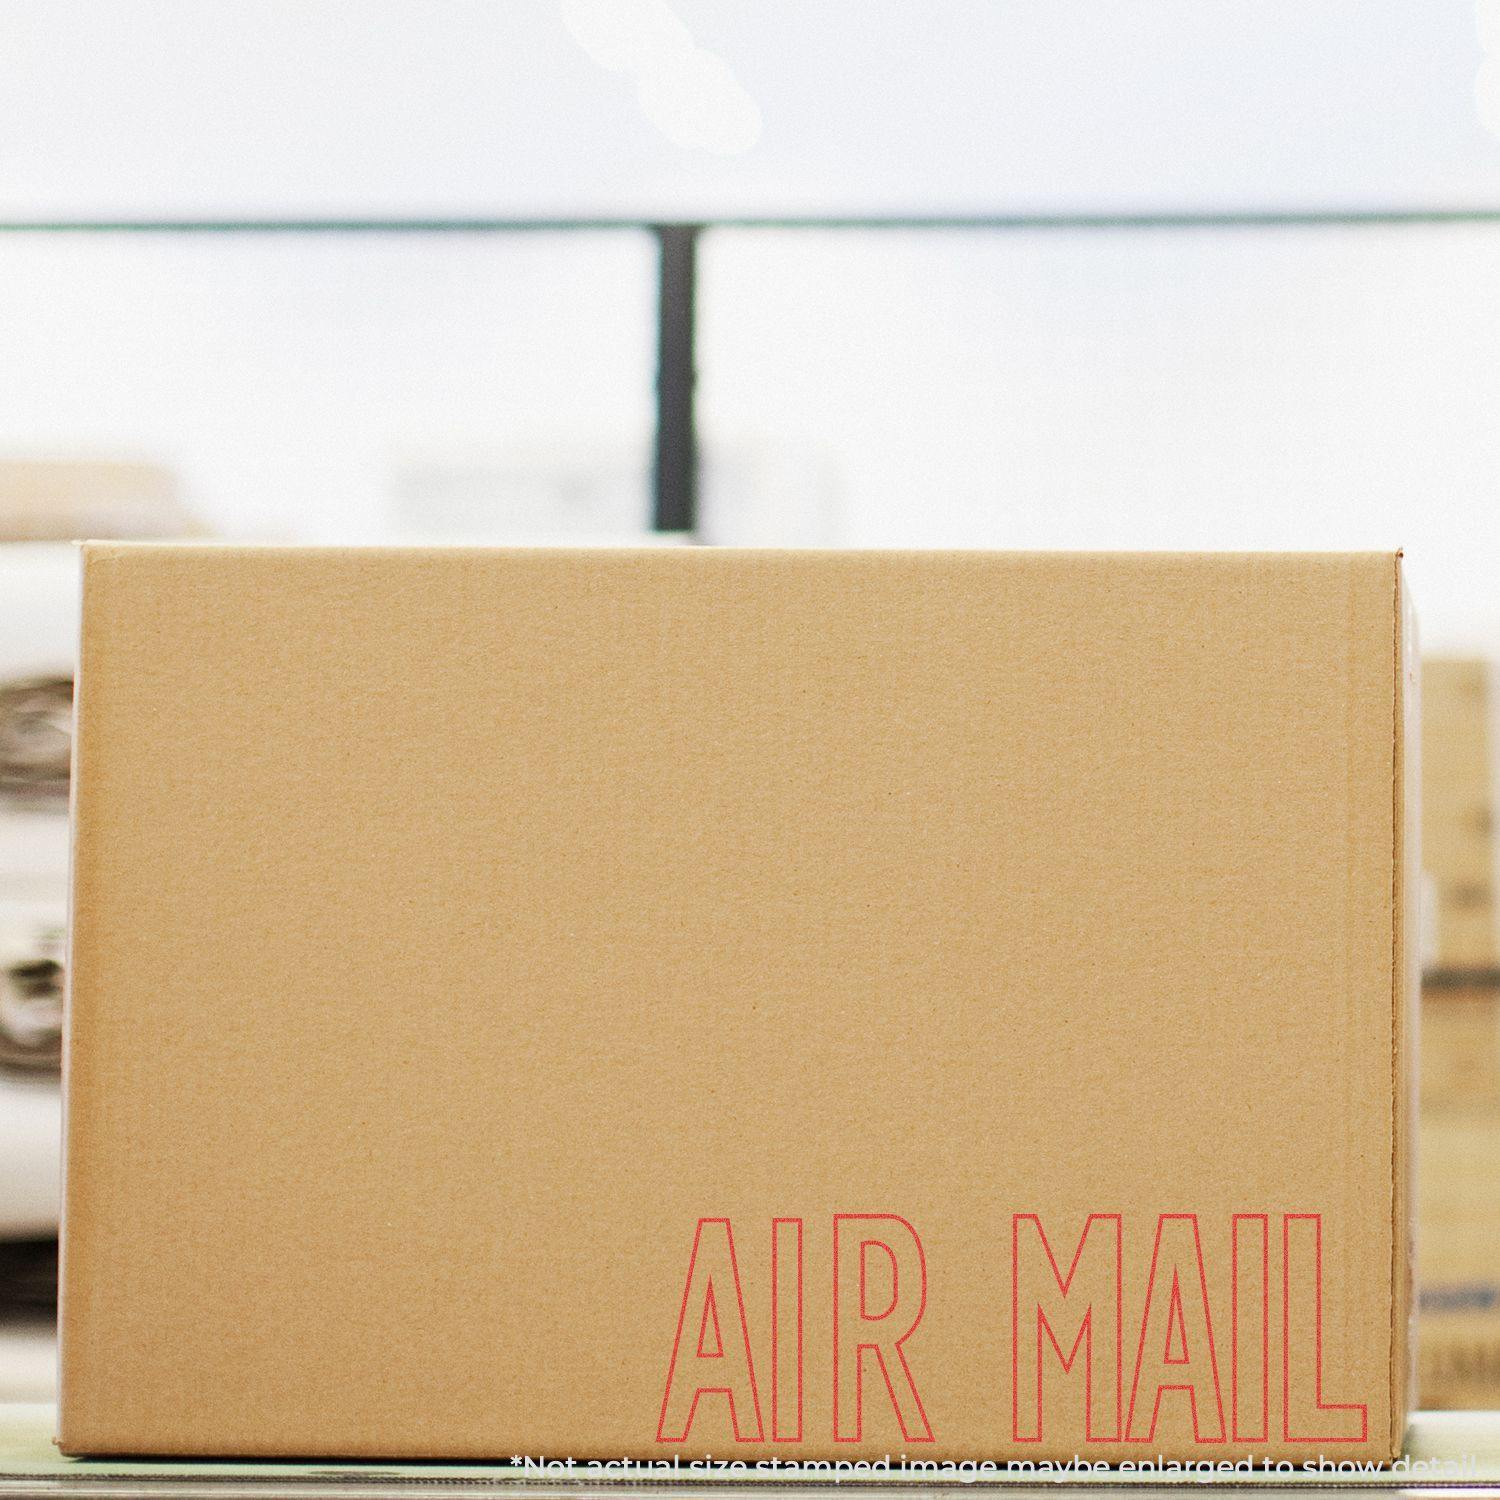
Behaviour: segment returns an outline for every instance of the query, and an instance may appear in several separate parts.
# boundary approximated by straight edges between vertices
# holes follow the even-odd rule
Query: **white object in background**
[[[29,543],[0,546],[0,685],[21,680],[72,677],[75,662],[79,591],[77,554],[71,545]],[[8,796],[0,799],[0,967],[50,957],[65,919],[68,857],[68,825],[65,802],[43,804]],[[56,1076],[0,1068],[0,1238],[55,1234],[60,1220],[61,1101]],[[14,1017],[23,1032],[38,1009],[24,1004]]]
[[[710,440],[705,447],[700,484],[699,540],[712,545],[759,547],[827,547],[837,544],[841,523],[842,478],[836,454],[814,441],[748,436]]]
[[[15,1238],[55,1234],[59,1224],[61,1164],[61,1100],[55,1079],[0,1073],[0,1237]]]
[[[495,452],[474,451],[410,456],[397,461],[391,478],[392,519],[396,533],[403,538],[453,542],[523,543],[533,545],[555,542],[640,542],[649,539],[644,480],[645,454],[631,448],[591,443],[579,435],[552,443]]]
[[[22,807],[11,809],[0,799],[0,930],[14,915],[30,915],[16,912],[14,908],[36,905],[60,912],[65,911],[68,864],[68,823],[65,806],[54,812]]]
[[[79,587],[79,569],[76,549],[68,544],[17,543],[0,546],[0,681],[51,675],[72,676],[76,652]]]

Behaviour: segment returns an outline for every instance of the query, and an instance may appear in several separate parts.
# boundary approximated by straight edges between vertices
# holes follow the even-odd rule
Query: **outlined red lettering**
[[[833,1437],[841,1443],[863,1440],[865,1411],[865,1368],[870,1365],[879,1370],[905,1442],[931,1442],[935,1438],[903,1347],[919,1325],[926,1307],[927,1277],[924,1249],[913,1225],[897,1214],[835,1214],[833,1253]]]
[[[1185,1394],[1189,1403],[1195,1443],[1224,1443],[1226,1431],[1207,1280],[1197,1214],[1175,1213],[1158,1217],[1126,1424],[1126,1441],[1146,1444],[1155,1440],[1164,1396],[1170,1393]]]
[[[1064,1274],[1037,1213],[1018,1213],[1012,1218],[1012,1435],[1016,1442],[1040,1442],[1044,1431],[1044,1367],[1049,1345],[1065,1376],[1073,1371],[1082,1349],[1085,1386],[1085,1422],[1088,1441],[1111,1442],[1120,1440],[1123,1402],[1123,1223],[1120,1213],[1088,1215]]]
[[[1366,1404],[1329,1402],[1324,1399],[1323,1369],[1323,1297],[1322,1215],[1318,1213],[1289,1213],[1283,1216],[1283,1439],[1289,1443],[1325,1444],[1367,1442],[1369,1423]]]
[[[703,1396],[724,1396],[735,1441],[762,1442],[763,1426],[744,1300],[731,1225],[728,1218],[701,1218],[696,1227],[655,1439],[666,1444],[686,1442]],[[684,1329],[690,1329],[690,1352],[684,1348]]]

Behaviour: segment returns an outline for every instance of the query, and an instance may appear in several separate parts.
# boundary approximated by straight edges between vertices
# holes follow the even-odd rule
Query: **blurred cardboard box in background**
[[[1423,988],[1419,1200],[1420,1400],[1425,1407],[1500,1407],[1500,968],[1496,936],[1494,702],[1490,667],[1479,660],[1430,659],[1423,663],[1423,850],[1429,900],[1429,950]]]
[[[191,537],[203,535],[203,530],[182,507],[174,474],[152,463],[120,461],[0,460],[0,542],[52,542],[104,537],[128,538]]]
[[[1445,972],[1494,970],[1497,963],[1495,892],[1493,714],[1489,664],[1481,660],[1430,658],[1423,662],[1423,865],[1432,890],[1430,951],[1425,957],[1428,968]]]

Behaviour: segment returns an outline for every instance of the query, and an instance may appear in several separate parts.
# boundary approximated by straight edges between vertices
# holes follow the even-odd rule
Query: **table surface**
[[[0,1498],[89,1496],[96,1500],[181,1500],[254,1496],[258,1500],[374,1500],[418,1494],[451,1496],[510,1489],[534,1500],[669,1489],[683,1495],[722,1495],[725,1488],[773,1491],[780,1500],[843,1488],[913,1491],[972,1486],[1085,1498],[1090,1491],[1130,1489],[1160,1495],[1201,1487],[1299,1491],[1299,1500],[1360,1488],[1409,1495],[1459,1492],[1500,1498],[1500,1413],[1424,1413],[1413,1419],[1406,1458],[1396,1469],[1377,1472],[1187,1475],[1111,1472],[1047,1477],[1002,1472],[978,1478],[942,1473],[903,1478],[884,1476],[817,1480],[795,1475],[773,1482],[728,1476],[638,1479],[581,1475],[570,1480],[519,1470],[507,1464],[210,1462],[175,1460],[83,1460],[61,1457],[53,1443],[54,1407],[39,1403],[0,1403]]]

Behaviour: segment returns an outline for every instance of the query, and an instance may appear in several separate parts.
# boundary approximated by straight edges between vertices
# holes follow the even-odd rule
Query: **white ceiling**
[[[689,77],[685,97],[601,65],[595,0],[0,0],[0,215],[444,214],[677,215],[1281,207],[1500,206],[1500,142],[1480,125],[1474,86],[1484,57],[1473,0],[857,0],[671,0],[675,22],[660,0],[608,0],[644,27],[675,26],[713,66]],[[716,78],[745,122],[741,88],[759,114],[759,139],[737,156],[672,143],[673,120],[715,109]]]

